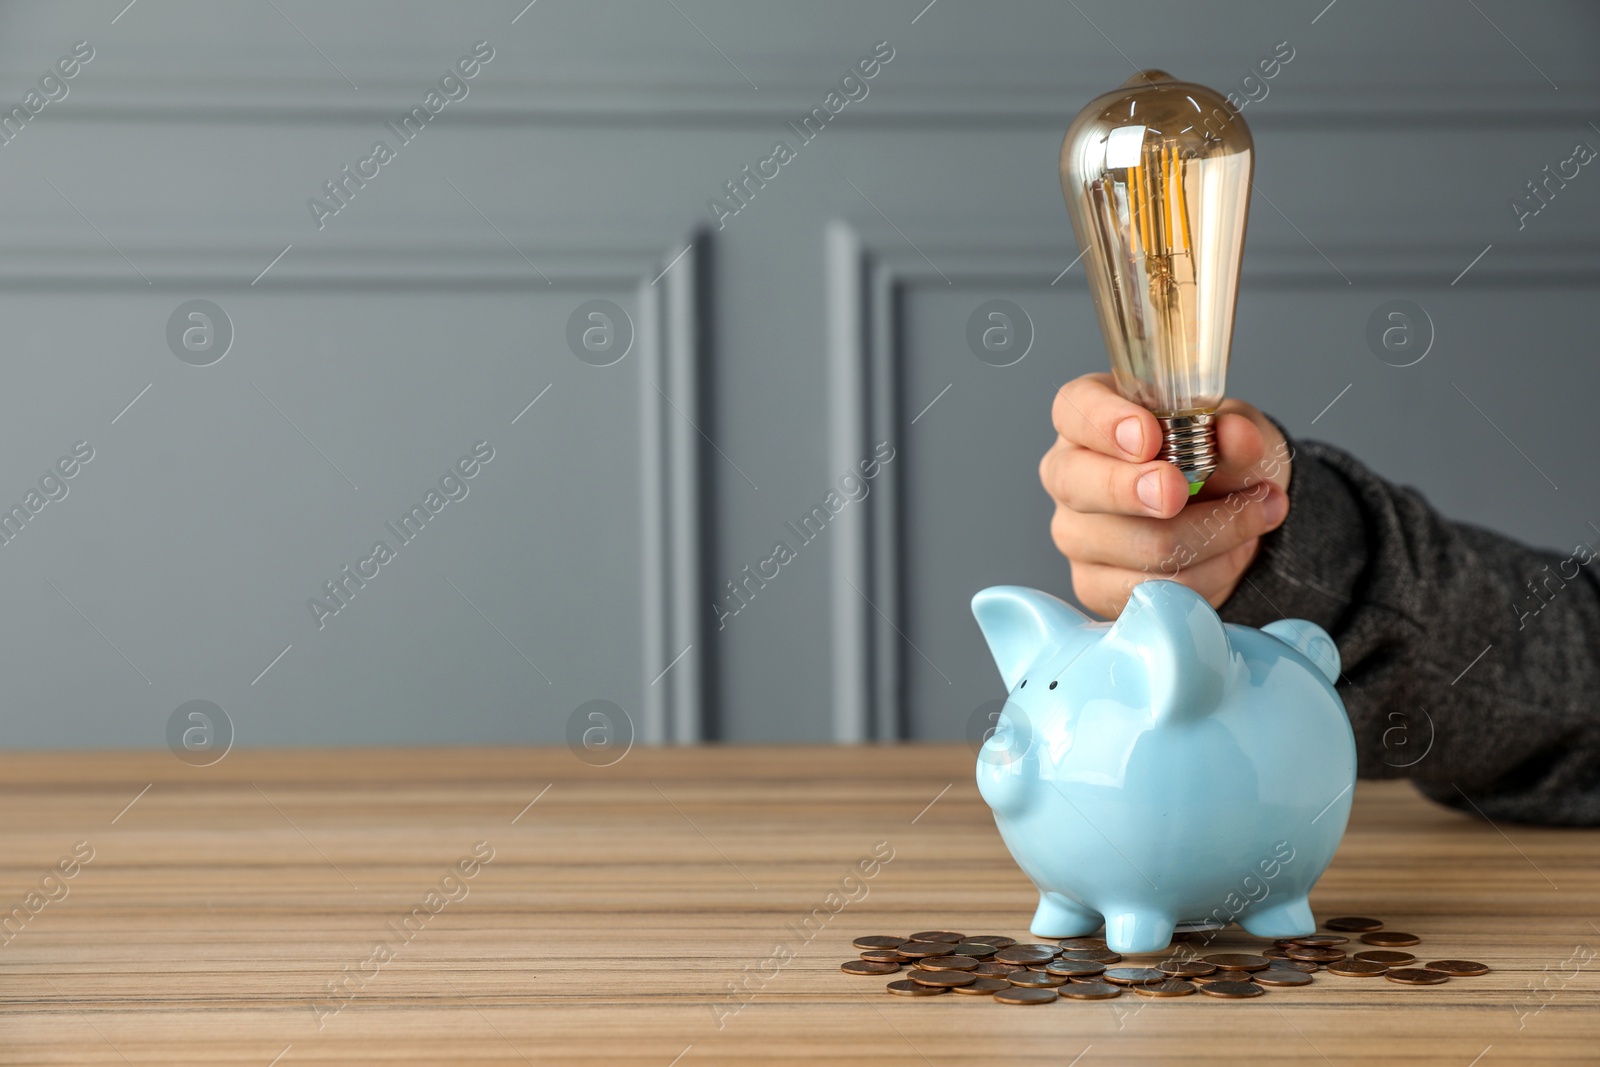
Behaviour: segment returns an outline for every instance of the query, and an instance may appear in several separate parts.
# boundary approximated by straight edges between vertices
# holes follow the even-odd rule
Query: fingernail
[[[1160,471],[1152,471],[1140,477],[1136,483],[1136,492],[1140,500],[1151,510],[1159,510],[1161,504]],[[1121,428],[1119,427],[1117,436],[1121,437]]]
[[[1264,513],[1269,529],[1274,529],[1283,522],[1287,515],[1288,505],[1286,494],[1277,490],[1272,490],[1263,505]]]
[[[1142,423],[1138,417],[1128,417],[1118,423],[1114,431],[1115,439],[1124,452],[1136,458],[1142,458],[1144,434]]]

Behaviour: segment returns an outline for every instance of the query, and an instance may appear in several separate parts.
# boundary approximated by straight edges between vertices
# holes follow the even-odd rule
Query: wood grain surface
[[[0,757],[0,913],[12,914],[0,938],[0,1064],[620,1064],[688,1067],[709,1062],[1038,1063],[1410,1063],[1453,1067],[1600,1062],[1600,832],[1491,824],[1424,801],[1405,782],[1359,784],[1350,832],[1312,899],[1318,915],[1369,914],[1424,937],[1417,956],[1485,961],[1493,973],[1425,989],[1319,973],[1314,984],[1235,1003],[1197,996],[1007,1007],[979,997],[898,998],[884,994],[885,979],[841,975],[852,936],[940,928],[1024,937],[1036,897],[1006,852],[973,783],[971,754],[964,746],[636,749],[614,767],[588,768],[565,749],[236,751],[212,768],[188,768],[166,753],[17,754]],[[1261,944],[1236,931],[1217,940],[1218,951]]]

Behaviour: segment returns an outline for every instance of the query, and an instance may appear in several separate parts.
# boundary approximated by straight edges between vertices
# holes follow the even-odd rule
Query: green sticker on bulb
[[[1196,495],[1204,485],[1203,481],[1189,482],[1189,495],[1192,496]]]

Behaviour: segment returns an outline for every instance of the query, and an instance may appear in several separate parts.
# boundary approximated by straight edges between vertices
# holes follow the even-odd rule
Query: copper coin
[[[1122,962],[1123,955],[1107,949],[1069,949],[1060,951],[1060,958],[1069,959],[1087,960],[1107,964]]]
[[[978,979],[967,985],[953,987],[953,992],[974,995],[986,995],[1011,988],[1010,983],[1003,979],[986,977]]]
[[[914,966],[918,969],[937,970],[975,971],[980,961],[971,957],[963,955],[948,955],[950,956],[931,957],[918,960]]]
[[[1110,999],[1121,995],[1123,988],[1105,982],[1094,981],[1090,982],[1075,982],[1059,989],[1059,995],[1065,999],[1095,1000]]]
[[[985,944],[998,948],[1003,948],[1016,943],[1015,939],[1001,935],[979,935],[966,937],[962,943]]]
[[[889,993],[906,996],[927,996],[943,994],[948,992],[948,988],[925,985],[906,980],[898,980],[887,983],[886,989]]]
[[[1038,988],[1051,988],[1065,985],[1070,980],[1068,976],[1038,971],[1034,971],[1030,969],[1013,973],[1006,978],[1012,986]]]
[[[1300,960],[1325,964],[1339,961],[1345,958],[1346,954],[1343,949],[1293,945],[1289,946],[1286,950],[1291,960]]]
[[[1475,976],[1488,973],[1490,968],[1478,961],[1453,960],[1440,960],[1427,963],[1423,965],[1425,969],[1439,972],[1452,976]]]
[[[1199,991],[1206,995],[1227,999],[1243,999],[1263,995],[1265,991],[1263,987],[1252,981],[1213,981],[1199,985]]]
[[[898,963],[886,962],[878,962],[858,959],[847,961],[841,965],[841,970],[846,973],[856,975],[883,975],[897,972],[901,969]]]
[[[1096,937],[1072,937],[1058,940],[1059,947],[1063,949],[1076,949],[1103,950],[1107,948],[1107,944],[1104,939]]]
[[[914,970],[908,974],[909,980],[918,984],[939,987],[951,987],[970,984],[977,980],[977,976],[969,972],[950,970]]]
[[[1094,961],[1082,960],[1062,959],[1052,961],[1045,966],[1046,973],[1061,975],[1073,978],[1084,978],[1102,975],[1106,969],[1105,965]]]
[[[1449,980],[1449,976],[1443,972],[1421,968],[1389,969],[1383,976],[1388,980],[1399,984],[1416,985],[1427,985],[1440,984]]]
[[[1288,968],[1270,967],[1264,970],[1253,973],[1251,977],[1253,981],[1265,986],[1279,986],[1284,987],[1310,985],[1313,980],[1310,974]]]
[[[988,977],[1004,977],[1015,972],[1021,968],[1015,965],[991,961],[979,964],[973,973]]]
[[[1222,969],[1245,971],[1258,971],[1264,969],[1270,965],[1270,960],[1259,955],[1242,953],[1224,953],[1205,956],[1204,961]]]
[[[1136,985],[1132,987],[1136,993],[1147,996],[1164,998],[1191,995],[1197,991],[1197,986],[1189,981],[1177,979],[1167,979],[1156,983]]]
[[[899,955],[897,951],[891,948],[870,948],[861,950],[860,958],[867,961],[883,963],[900,963],[904,958]]]
[[[1380,946],[1393,947],[1406,947],[1420,944],[1421,940],[1416,934],[1388,931],[1362,934],[1360,939],[1363,943]]]
[[[1359,959],[1349,959],[1329,965],[1327,969],[1330,974],[1353,977],[1375,977],[1383,975],[1389,968],[1384,964],[1366,961]]]
[[[994,958],[997,962],[1013,963],[1024,966],[1034,963],[1043,963],[1055,958],[1058,950],[1052,946],[1033,944],[1016,944],[997,951]]]
[[[1139,985],[1160,982],[1168,978],[1166,973],[1156,968],[1146,967],[1119,967],[1106,970],[1104,977],[1105,981],[1121,985]]]
[[[1358,961],[1380,964],[1386,966],[1396,966],[1414,962],[1416,957],[1409,953],[1397,951],[1382,951],[1374,950],[1356,953],[1354,959]]]
[[[1280,945],[1275,945],[1261,951],[1261,955],[1271,960],[1287,960],[1290,958],[1284,946]]]
[[[907,938],[879,935],[869,935],[855,938],[852,945],[859,949],[895,948],[907,942]]]
[[[1057,993],[1055,989],[1049,988],[1010,988],[997,991],[992,995],[995,1001],[1008,1004],[1028,1005],[1052,1002],[1057,999]]]
[[[1297,945],[1312,947],[1331,947],[1348,943],[1350,939],[1341,935],[1325,934],[1311,934],[1297,937],[1276,939],[1275,944],[1286,947]]]
[[[998,950],[995,946],[980,942],[963,942],[952,945],[950,955],[964,955],[983,960],[993,957]]]
[[[1158,967],[1163,973],[1176,978],[1188,978],[1213,974],[1217,969],[1216,965],[1199,960],[1168,960],[1160,963]]]
[[[1383,925],[1382,921],[1374,918],[1364,917],[1338,917],[1327,920],[1322,924],[1324,928],[1331,931],[1352,932],[1369,932],[1382,929]]]
[[[934,956],[949,955],[951,943],[920,941],[912,941],[901,945],[896,948],[897,953],[904,958],[911,959],[929,958]]]
[[[939,942],[953,944],[964,940],[964,935],[956,932],[935,930],[911,934],[911,941]]]
[[[1279,960],[1275,959],[1272,964],[1272,968],[1298,971],[1307,974],[1316,973],[1319,969],[1319,965],[1315,962],[1300,960]]]

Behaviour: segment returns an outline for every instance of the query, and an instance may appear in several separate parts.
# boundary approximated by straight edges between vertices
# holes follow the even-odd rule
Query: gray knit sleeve
[[[1574,825],[1600,825],[1600,589],[1593,566],[1600,536],[1559,552],[1536,550],[1477,527],[1441,518],[1416,491],[1389,484],[1341,450],[1315,442],[1294,442],[1287,521],[1263,540],[1258,557],[1221,613],[1227,621],[1256,626],[1287,616],[1315,621],[1335,637],[1344,663],[1339,687],[1354,729],[1362,777],[1411,777],[1425,796],[1495,820]]]

